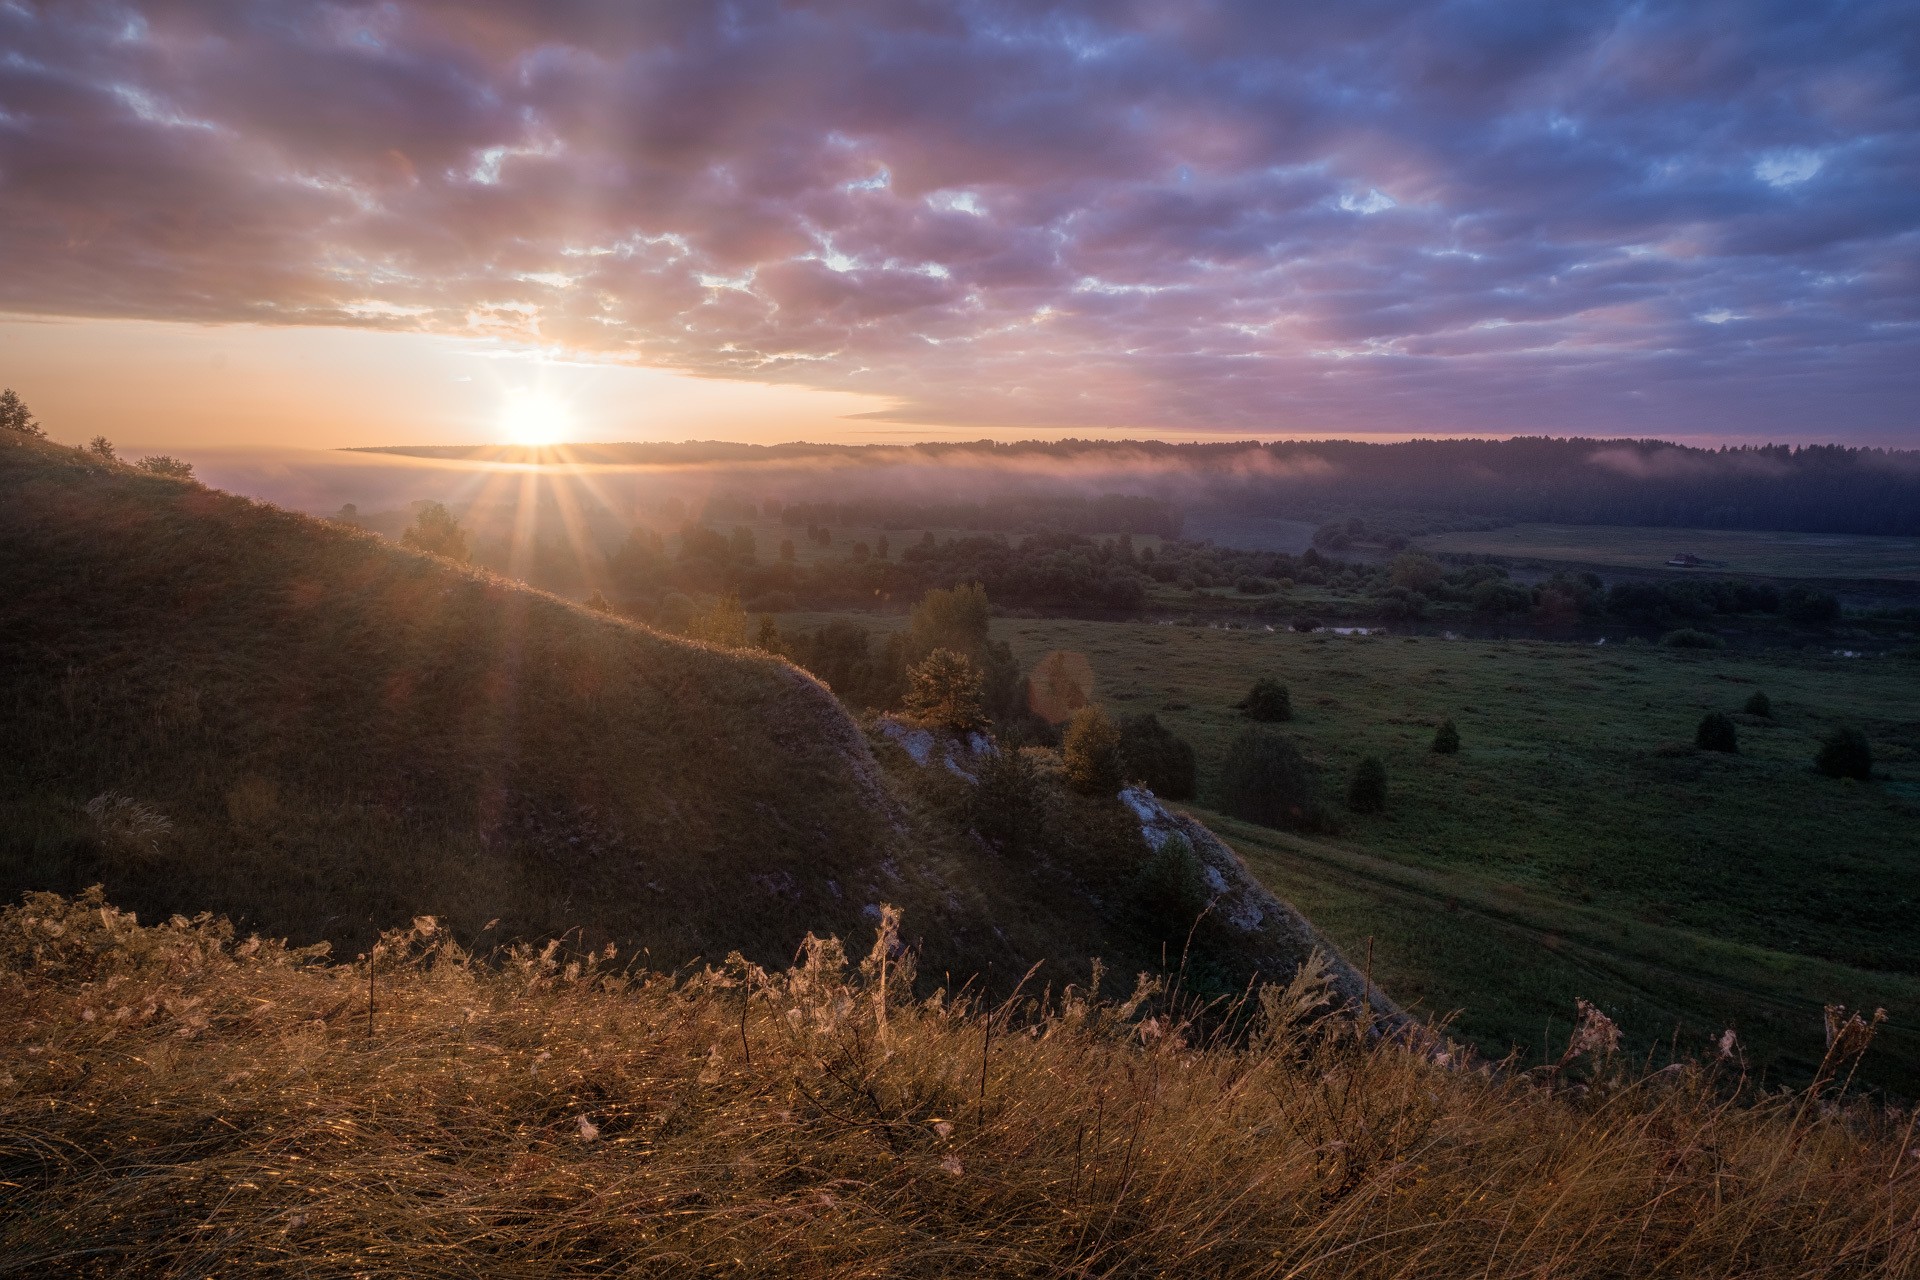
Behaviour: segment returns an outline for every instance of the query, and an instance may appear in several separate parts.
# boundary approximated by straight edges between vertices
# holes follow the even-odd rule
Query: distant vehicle
[[[1704,562],[1694,554],[1684,553],[1677,553],[1666,561],[1667,565],[1673,567],[1700,567]]]

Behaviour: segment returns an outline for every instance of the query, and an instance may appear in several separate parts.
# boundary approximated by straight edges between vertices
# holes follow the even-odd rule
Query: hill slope
[[[1308,924],[1255,886],[1233,855],[1202,832],[1158,831],[1140,808],[1047,788],[1021,855],[1012,857],[975,833],[981,803],[954,773],[920,766],[875,728],[882,758],[823,685],[780,659],[696,645],[341,527],[39,442],[0,442],[0,894],[104,884],[114,900],[147,916],[213,911],[266,934],[362,949],[378,929],[429,913],[470,944],[567,936],[585,948],[615,942],[668,966],[738,950],[763,964],[785,960],[806,932],[851,934],[869,927],[882,901],[900,907],[927,972],[1003,989],[1043,959],[1050,979],[1084,978],[1095,955],[1123,973],[1162,967],[1201,991],[1238,991],[1253,972],[1285,978],[1321,940]],[[1190,892],[1155,895],[1152,876],[1169,868],[1194,880]],[[1198,862],[1167,864],[1166,835],[1192,836]],[[1334,957],[1335,986],[1357,1000],[1369,984]],[[1233,904],[1196,924],[1215,889]]]
[[[858,882],[888,857],[897,822],[865,742],[826,690],[791,665],[674,640],[347,529],[38,443],[7,444],[0,452],[0,704],[6,731],[0,762],[0,879],[10,889],[106,881],[118,898],[147,912],[222,911],[275,934],[351,941],[425,910],[472,934],[498,916],[498,936],[557,935],[578,925],[683,958],[717,945],[784,957],[806,928],[853,927],[860,903],[833,900],[827,881]],[[149,840],[132,805],[89,816],[84,806],[105,794],[157,812],[169,830]],[[755,877],[792,888],[780,894],[742,894]]]

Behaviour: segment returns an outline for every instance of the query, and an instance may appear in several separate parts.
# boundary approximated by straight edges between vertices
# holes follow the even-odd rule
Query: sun
[[[500,424],[503,435],[512,444],[533,447],[548,446],[562,443],[572,427],[572,413],[565,402],[546,393],[530,391],[511,394],[500,408]]]

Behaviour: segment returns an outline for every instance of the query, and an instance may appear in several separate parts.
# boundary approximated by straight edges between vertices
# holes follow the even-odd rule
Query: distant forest
[[[537,450],[499,446],[394,448],[367,452],[497,461],[710,468],[734,482],[777,489],[784,501],[830,504],[841,514],[880,524],[925,525],[929,508],[948,511],[957,526],[1018,529],[1040,524],[1075,532],[1171,533],[1178,515],[1166,507],[1100,497],[1074,512],[1041,517],[1037,496],[1126,491],[1188,508],[1211,507],[1249,514],[1405,510],[1512,521],[1920,535],[1920,451],[1830,446],[1745,446],[1703,450],[1663,441],[1530,438],[1503,440],[1422,440],[1382,444],[1345,441],[1174,444],[1132,441],[986,442],[902,445],[596,444]],[[897,486],[911,474],[919,491],[937,474],[941,492],[931,501]]]

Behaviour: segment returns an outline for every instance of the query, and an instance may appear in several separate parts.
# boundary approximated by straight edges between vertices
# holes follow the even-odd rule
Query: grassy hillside
[[[1193,904],[1142,905],[1140,883],[1153,853],[1121,803],[1043,784],[1018,857],[974,835],[980,807],[971,787],[877,736],[883,758],[822,685],[782,660],[691,644],[344,528],[36,442],[0,444],[0,892],[105,885],[116,900],[149,916],[215,911],[268,934],[362,950],[379,925],[426,913],[472,944],[565,936],[579,950],[617,941],[664,968],[737,950],[764,964],[786,959],[804,935],[866,928],[882,900],[902,906],[930,970],[1005,990],[1038,961],[1051,981],[1085,975],[1095,956],[1123,971],[1189,968],[1191,980],[1237,991],[1254,971],[1292,973],[1304,946],[1277,926],[1195,928]]]
[[[1894,1016],[1877,1079],[1920,1093],[1920,667],[1906,659],[1395,637],[1355,637],[1066,620],[1000,619],[994,627],[1027,666],[1057,648],[1087,655],[1100,699],[1118,713],[1153,712],[1196,747],[1204,807],[1231,740],[1248,723],[1233,707],[1259,675],[1288,683],[1296,718],[1280,726],[1317,764],[1342,829],[1304,839],[1201,814],[1274,887],[1355,956],[1373,939],[1376,968],[1390,992],[1433,1013],[1462,1010],[1459,1028],[1494,1053],[1515,1045],[1538,1056],[1543,1035],[1579,995],[1604,1004],[1642,1045],[1711,1038],[1731,1023],[1754,1042],[1760,1061],[1805,1072],[1822,1051],[1818,1012],[1823,1001],[1885,1005]],[[1866,784],[1818,776],[1809,766],[1823,734],[1842,722],[1860,726],[1875,746],[1878,778]],[[1338,803],[1349,772],[1368,753],[1386,761],[1390,803],[1380,815],[1346,814]],[[1734,714],[1742,751],[1734,757],[1691,750],[1694,726],[1711,709]],[[1429,751],[1435,724],[1455,719],[1465,745],[1456,757]],[[1771,696],[1770,720],[1740,714],[1753,691]]]
[[[0,1051],[0,1272],[25,1275],[552,1276],[1197,1276],[1274,1277],[1647,1276],[1910,1277],[1920,1266],[1920,1174],[1912,1113],[1848,1101],[1848,1073],[1876,1052],[1867,1023],[1846,1021],[1814,1089],[1761,1095],[1742,1083],[1737,1055],[1647,1075],[1612,1050],[1604,1021],[1557,1039],[1554,1068],[1525,1074],[1463,1070],[1421,1046],[1368,1038],[1345,1017],[1315,1018],[1322,994],[1309,982],[1252,991],[1229,1010],[1243,1037],[1200,1038],[1173,993],[1144,990],[1125,1002],[1076,990],[1001,1004],[905,996],[911,959],[880,939],[858,967],[824,943],[787,973],[737,966],[680,980],[626,976],[621,958],[565,967],[528,949],[496,965],[475,965],[429,920],[388,936],[368,967],[319,964],[207,922],[143,928],[99,901],[39,897],[0,913],[0,1002],[17,1020]]]
[[[863,886],[890,852],[895,815],[860,734],[820,686],[784,663],[690,645],[336,526],[39,443],[0,446],[0,778],[0,881],[10,889],[106,883],[120,900],[151,913],[218,911],[291,938],[364,942],[375,925],[430,910],[469,937],[497,918],[496,936],[549,936],[573,929],[653,946],[674,960],[716,947],[783,957],[807,927],[852,926],[865,899],[834,901],[824,882]],[[89,814],[86,805],[104,793],[153,810],[166,830],[150,839]]]

